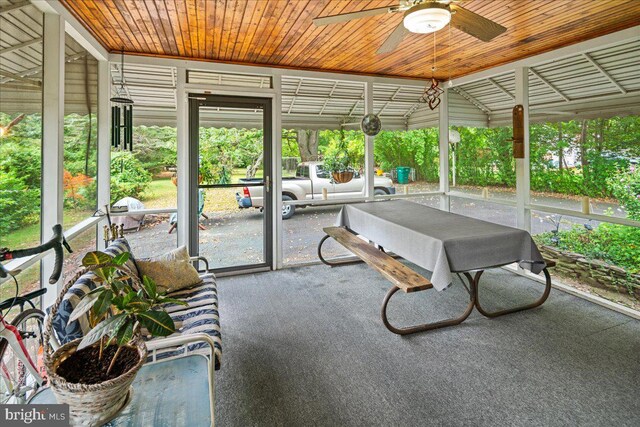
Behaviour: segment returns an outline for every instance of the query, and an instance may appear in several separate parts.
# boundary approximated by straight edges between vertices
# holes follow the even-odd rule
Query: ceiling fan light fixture
[[[403,25],[409,32],[425,34],[435,32],[445,27],[451,21],[451,13],[447,7],[438,3],[423,3],[413,7],[406,12],[403,21]]]

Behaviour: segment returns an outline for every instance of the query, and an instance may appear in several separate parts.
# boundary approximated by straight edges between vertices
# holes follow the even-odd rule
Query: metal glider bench
[[[390,324],[387,317],[387,307],[390,299],[399,290],[409,293],[427,290],[433,288],[432,283],[427,279],[385,252],[382,247],[377,247],[359,238],[357,234],[345,227],[328,227],[322,229],[326,234],[318,244],[318,256],[323,263],[332,267],[361,262],[352,260],[332,262],[327,261],[322,255],[322,246],[327,239],[332,238],[380,273],[393,284],[392,288],[388,291],[383,300],[381,311],[382,322],[389,331],[401,335],[405,335],[460,324],[470,315],[474,307],[484,316],[491,318],[534,308],[543,304],[548,297],[551,289],[551,279],[547,267],[555,267],[555,261],[545,260],[546,266],[543,270],[546,279],[546,283],[543,295],[533,303],[493,312],[487,311],[481,306],[478,294],[479,281],[484,270],[461,272],[469,282],[469,288],[462,282],[470,296],[469,302],[464,312],[458,317],[430,323],[406,327],[396,327]]]

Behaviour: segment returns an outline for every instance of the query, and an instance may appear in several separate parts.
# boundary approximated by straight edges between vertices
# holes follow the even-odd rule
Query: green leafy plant
[[[336,146],[334,146],[332,150],[328,150],[325,154],[324,159],[324,167],[332,173],[343,172],[351,170],[352,160],[348,148],[348,143],[345,137],[345,133],[344,129],[341,129],[339,139]]]
[[[640,221],[640,168],[638,168],[633,171],[619,171],[615,176],[608,178],[608,184],[612,190],[614,196],[625,209],[629,218],[635,220]]]
[[[129,259],[130,254],[126,252],[114,257],[99,251],[86,253],[82,261],[83,266],[95,273],[98,286],[84,297],[72,312],[69,321],[74,321],[87,313],[92,328],[83,338],[76,350],[81,350],[98,342],[100,343],[100,359],[105,348],[110,345],[119,346],[109,365],[107,374],[110,372],[123,346],[127,345],[140,331],[141,327],[145,327],[152,336],[167,336],[175,332],[175,323],[161,305],[169,303],[187,305],[185,302],[168,297],[158,291],[155,283],[151,278],[144,276],[140,288],[136,290],[132,285],[130,272],[125,264]]]
[[[111,166],[111,199],[112,203],[126,197],[142,198],[142,193],[147,190],[152,179],[151,174],[146,170],[141,162],[130,152],[116,152],[112,153]]]

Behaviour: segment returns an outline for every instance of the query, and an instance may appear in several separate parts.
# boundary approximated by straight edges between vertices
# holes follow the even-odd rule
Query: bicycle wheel
[[[39,389],[38,379],[33,377],[20,359],[16,356],[15,351],[5,340],[1,340],[0,345],[0,404],[16,404],[25,403]],[[11,323],[20,333],[24,345],[29,356],[46,382],[46,375],[43,362],[44,350],[43,334],[44,330],[44,313],[37,309],[28,309],[18,314]]]

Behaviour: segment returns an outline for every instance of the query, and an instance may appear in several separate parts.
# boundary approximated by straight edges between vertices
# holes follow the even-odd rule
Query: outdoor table
[[[339,214],[335,225],[367,239],[384,251],[389,251],[433,273],[429,283],[433,286],[409,287],[393,286],[383,300],[382,319],[386,327],[394,333],[405,334],[458,324],[465,320],[474,308],[487,317],[494,317],[539,306],[547,299],[552,285],[547,264],[527,231],[443,211],[405,200],[345,204]],[[432,287],[440,291],[446,289],[452,282],[452,273],[462,273],[467,279],[470,286],[466,288],[471,300],[462,316],[438,322],[403,328],[397,328],[389,324],[386,314],[387,305],[391,297],[401,288],[406,292],[423,290]],[[486,269],[504,266],[516,263],[536,274],[543,272],[547,281],[542,297],[533,303],[495,312],[489,312],[480,305],[478,294],[478,286],[481,275]],[[321,251],[323,243],[330,237],[338,237],[330,228],[326,228],[328,234],[319,242],[318,253],[320,260],[330,266],[342,265],[346,262],[330,262],[323,258]],[[380,261],[372,264],[365,253],[363,260],[384,273],[384,266],[380,268]],[[346,239],[342,238],[338,241],[348,248],[354,248],[354,244],[345,243]]]
[[[211,401],[212,385],[209,381],[208,368],[209,362],[206,356],[198,354],[193,354],[177,358],[146,364],[139,371],[132,386],[133,392],[129,402],[118,416],[105,425],[109,427],[139,426],[170,427],[213,426]],[[57,402],[51,388],[45,388],[36,394],[29,403],[34,404],[53,404]]]

